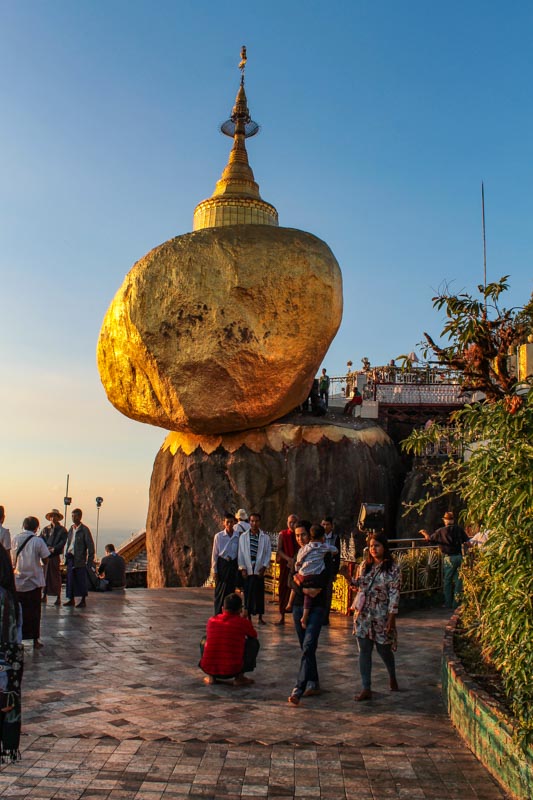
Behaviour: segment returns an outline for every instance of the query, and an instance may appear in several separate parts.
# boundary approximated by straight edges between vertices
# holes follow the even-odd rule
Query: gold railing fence
[[[412,596],[418,593],[432,593],[442,589],[442,556],[438,546],[424,544],[423,540],[410,538],[390,541],[391,547],[394,559],[400,569],[401,579],[401,596]],[[332,604],[332,610],[348,615],[353,598],[353,590],[350,580],[362,558],[349,560],[341,559],[340,571],[333,585]],[[266,591],[271,593],[274,600],[278,597],[279,566],[275,560],[275,553],[273,552],[271,564],[266,576],[265,585]]]

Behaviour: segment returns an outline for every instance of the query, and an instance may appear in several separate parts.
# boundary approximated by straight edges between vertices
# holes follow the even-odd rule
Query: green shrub
[[[428,430],[414,432],[403,444],[405,451],[423,454],[427,445],[445,435],[450,439],[459,455],[449,459],[432,479],[433,486],[440,481],[442,496],[458,493],[466,504],[468,520],[477,522],[490,533],[487,543],[466,559],[463,566],[464,594],[462,619],[465,630],[480,646],[484,659],[499,671],[523,742],[533,743],[533,389],[529,388],[527,394],[516,395],[516,381],[507,373],[488,401],[467,406],[451,415],[449,426],[432,425]],[[458,361],[459,355],[476,347],[475,373],[496,380],[486,363],[492,359],[500,344],[490,332],[499,330],[496,322],[488,319],[486,305],[481,303],[474,311],[478,316],[474,325],[465,313],[472,313],[471,299],[465,294],[463,304],[446,303],[448,317],[447,330],[454,342],[449,348],[435,350],[443,362]],[[531,304],[515,315],[504,311],[508,341],[514,341],[510,332],[516,319],[518,335],[523,336],[523,323],[531,324]],[[500,283],[491,285],[496,299],[506,286],[503,278]],[[434,298],[434,302],[440,309],[446,300]],[[427,501],[423,498],[414,508],[421,509]],[[464,383],[472,385],[472,371]],[[489,286],[484,298],[493,297]]]

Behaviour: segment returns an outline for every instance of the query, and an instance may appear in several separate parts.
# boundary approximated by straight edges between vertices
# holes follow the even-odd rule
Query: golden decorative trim
[[[336,442],[346,439],[370,446],[389,443],[389,437],[379,426],[358,430],[332,425],[310,425],[304,426],[280,423],[261,428],[236,433],[207,436],[176,432],[172,432],[168,434],[161,448],[164,452],[168,450],[174,456],[179,449],[186,455],[190,455],[199,448],[206,454],[210,454],[221,446],[229,453],[233,453],[245,446],[254,452],[260,452],[266,449],[280,452],[285,448],[295,447],[305,443],[316,445],[324,438]]]

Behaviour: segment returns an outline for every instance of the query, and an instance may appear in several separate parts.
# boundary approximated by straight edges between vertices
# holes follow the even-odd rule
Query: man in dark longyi
[[[54,605],[61,605],[61,589],[62,581],[60,563],[60,556],[62,555],[67,539],[68,533],[65,527],[60,524],[63,516],[58,509],[53,509],[45,515],[50,524],[42,529],[41,536],[50,551],[50,556],[45,569],[45,578],[46,582],[43,591],[42,602],[46,604],[48,595],[57,596]]]
[[[75,602],[75,597],[80,597],[80,601],[76,607],[85,607],[88,590],[87,567],[94,564],[95,550],[94,543],[90,529],[82,523],[82,509],[73,509],[72,514],[72,525],[69,530],[68,534],[65,559],[67,567],[67,586],[66,591],[67,599],[66,606],[73,606]]]
[[[213,542],[211,567],[215,578],[214,615],[221,614],[225,597],[235,592],[238,576],[238,561],[239,535],[234,530],[236,519],[232,513],[226,512],[223,521],[223,529],[215,535]]]

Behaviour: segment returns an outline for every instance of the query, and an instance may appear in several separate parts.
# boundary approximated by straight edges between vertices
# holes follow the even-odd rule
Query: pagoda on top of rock
[[[211,198],[199,203],[194,212],[194,232],[178,236],[153,249],[132,267],[112,302],[103,321],[97,349],[98,371],[110,402],[127,417],[173,431],[203,435],[220,434],[265,426],[286,414],[307,398],[315,374],[340,324],[342,313],[342,280],[339,266],[328,245],[310,233],[278,226],[277,210],[262,199],[247,157],[245,140],[259,130],[249,113],[244,84],[245,47],[241,54],[241,80],[231,118],[222,125],[222,132],[234,138],[229,160]]]
[[[224,134],[233,138],[234,143],[226,166],[211,198],[203,201],[195,208],[193,220],[193,229],[239,224],[251,224],[278,225],[278,214],[275,208],[260,197],[259,188],[249,163],[245,140],[257,134],[260,126],[250,118],[244,83],[244,72],[247,59],[245,46],[241,51],[241,80],[230,118],[220,128]]]

